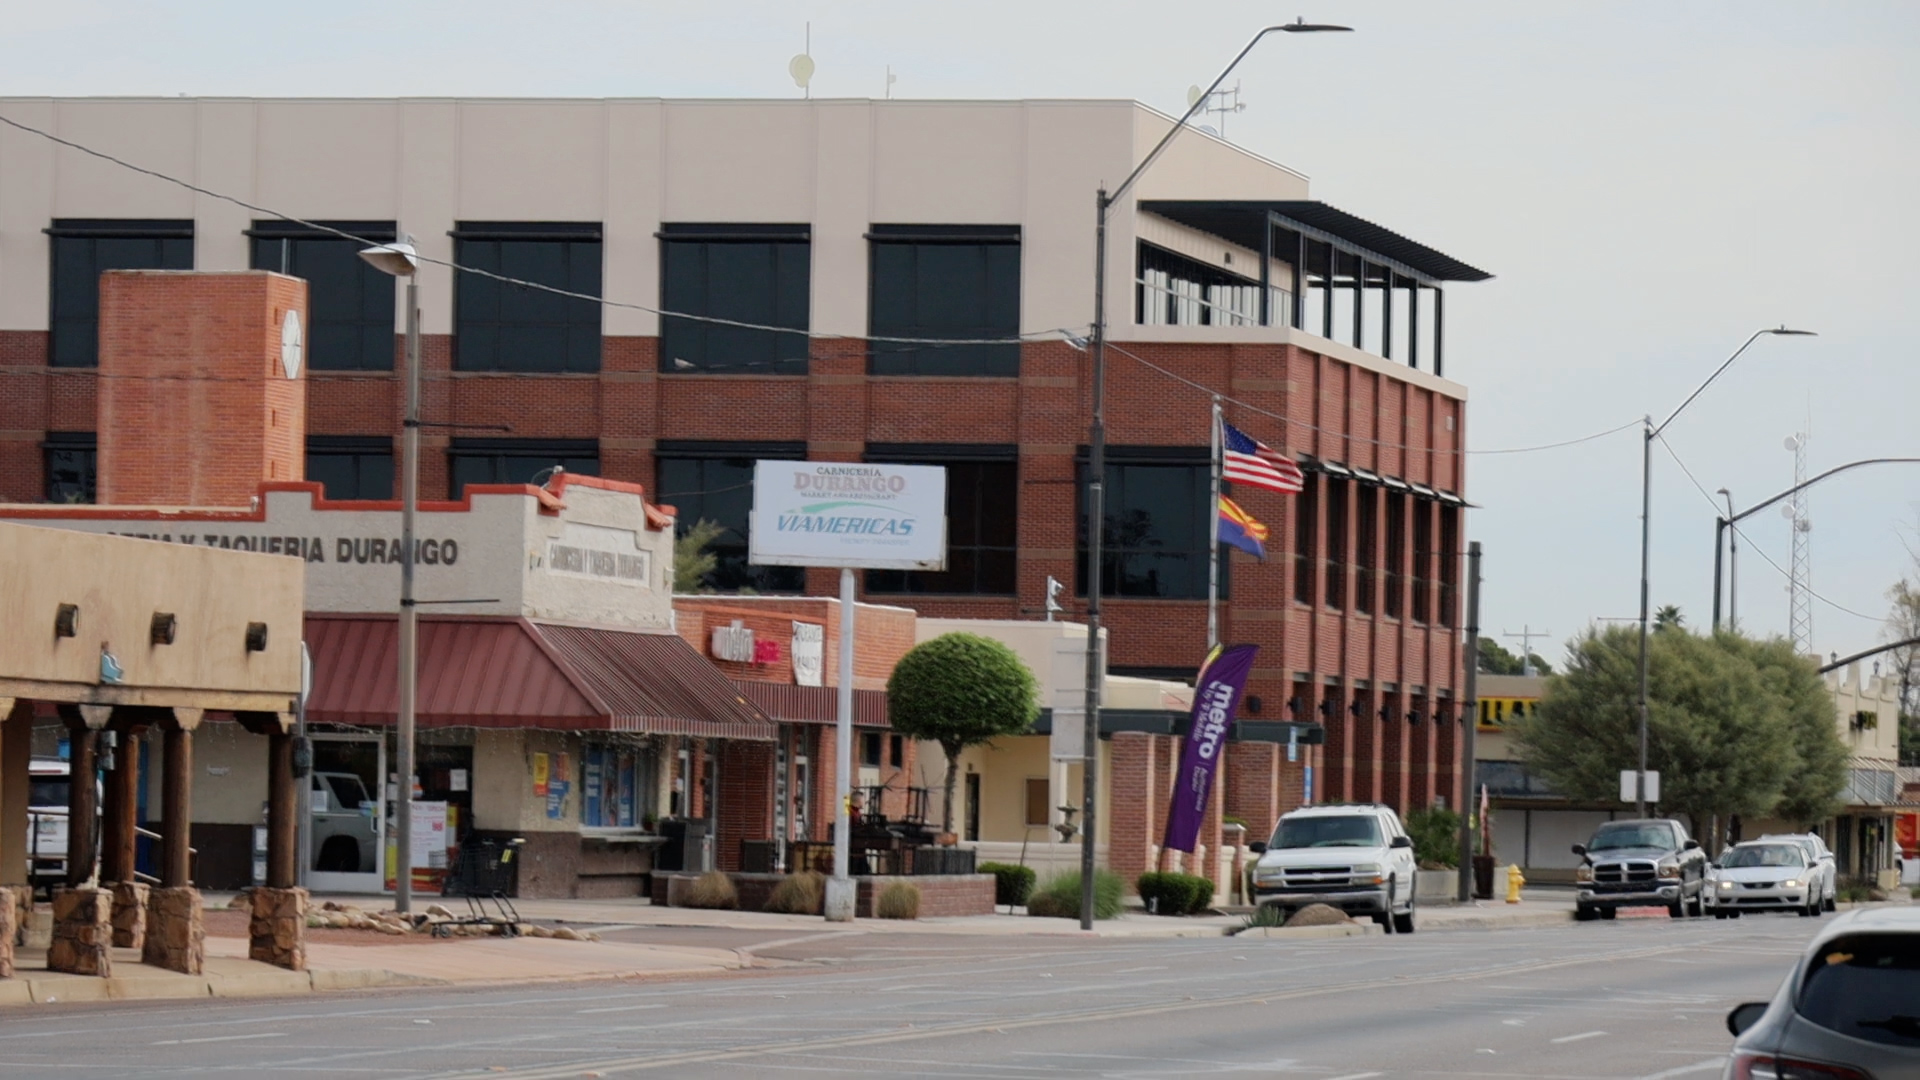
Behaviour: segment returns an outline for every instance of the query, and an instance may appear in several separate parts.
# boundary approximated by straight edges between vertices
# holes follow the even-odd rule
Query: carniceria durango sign
[[[781,461],[757,461],[749,542],[751,564],[883,569],[938,570],[945,569],[945,468],[935,466]]]

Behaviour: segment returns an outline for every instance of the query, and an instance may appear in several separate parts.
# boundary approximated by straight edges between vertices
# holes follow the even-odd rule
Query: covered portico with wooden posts
[[[294,739],[290,725],[300,690],[304,563],[296,559],[140,539],[0,524],[0,608],[10,615],[0,626],[0,978],[13,976],[17,932],[34,911],[28,852],[30,773],[35,717],[53,715],[65,729],[69,774],[65,873],[52,890],[52,934],[45,962],[49,971],[111,977],[116,958],[195,975],[204,967],[204,929],[191,845],[194,734],[209,713],[229,715],[246,730],[267,737],[269,758],[267,888],[255,890],[251,957],[298,971],[304,964],[305,893],[296,887]],[[136,871],[142,739],[155,766],[146,786],[160,790],[156,875]]]

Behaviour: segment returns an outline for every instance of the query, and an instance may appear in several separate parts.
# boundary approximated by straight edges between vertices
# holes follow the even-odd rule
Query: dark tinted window
[[[592,476],[600,475],[597,443],[592,440],[484,439],[455,439],[449,454],[450,498],[459,499],[468,484],[523,484],[546,480],[545,474],[557,466],[569,472]]]
[[[1808,1021],[1846,1036],[1885,1045],[1920,1049],[1920,934],[1867,934],[1834,939],[1810,960],[1797,1008]]]
[[[1315,602],[1319,551],[1318,521],[1319,517],[1320,473],[1306,473],[1303,480],[1303,490],[1296,496],[1294,576],[1293,596],[1296,602],[1311,605]]]
[[[1211,492],[1210,469],[1204,461],[1192,463],[1109,461],[1107,473],[1102,581],[1102,595],[1183,599],[1207,597],[1211,524],[1207,513]],[[1086,592],[1086,504],[1083,481],[1076,583],[1081,596]],[[1221,557],[1221,597],[1226,597],[1229,560]]]
[[[1008,595],[1016,593],[1017,520],[1019,497],[1018,467],[1016,461],[975,461],[920,459],[924,463],[946,468],[947,514],[947,570],[940,572],[885,570],[869,571],[866,588],[873,592]],[[870,449],[869,458],[894,463],[914,463],[917,459],[908,455],[877,456]]]
[[[505,283],[478,274],[459,273],[455,285],[455,368],[464,371],[590,372],[600,370],[601,312],[598,301],[560,295],[546,290]],[[599,224],[461,222],[455,234],[455,256],[461,265],[592,297],[601,296],[602,250]]]
[[[1374,596],[1376,581],[1376,553],[1379,492],[1377,488],[1364,484],[1355,484],[1354,488],[1355,506],[1355,576],[1354,601],[1357,612],[1371,614],[1374,610]]]
[[[1663,823],[1629,823],[1616,825],[1603,825],[1596,832],[1588,848],[1595,852],[1634,848],[1656,848],[1670,850],[1678,848],[1678,841],[1671,826]]]
[[[1348,510],[1349,480],[1330,477],[1326,482],[1326,512],[1325,607],[1339,609],[1346,607],[1347,566]]]
[[[1278,823],[1270,845],[1274,849],[1345,847],[1378,847],[1385,843],[1376,818],[1366,815],[1284,818]]]
[[[98,365],[99,278],[104,271],[116,269],[192,270],[193,266],[193,221],[176,220],[56,219],[49,230],[51,257],[50,300],[51,335],[49,361],[55,367],[90,367]]]
[[[1436,554],[1439,564],[1440,610],[1440,623],[1448,628],[1456,625],[1458,554],[1458,507],[1442,505],[1439,509],[1440,523],[1440,539]]]
[[[663,318],[660,350],[661,372],[692,370],[769,374],[805,374],[807,370],[810,287],[810,246],[806,226],[712,225],[666,225],[662,231],[662,307],[667,311],[791,329],[786,333],[669,317]]]
[[[94,432],[49,432],[44,444],[46,484],[46,501],[54,503],[94,503],[96,496],[97,439]]]
[[[700,520],[710,520],[724,529],[706,549],[716,556],[716,567],[704,577],[701,588],[714,591],[799,592],[805,590],[805,569],[796,567],[756,567],[747,564],[754,459],[803,459],[804,446],[782,444],[759,447],[743,444],[703,449],[697,444],[667,444],[657,448],[655,501],[677,509],[677,534],[682,536]]]
[[[1431,605],[1431,576],[1434,563],[1433,524],[1434,502],[1414,497],[1411,501],[1413,516],[1412,577],[1412,596],[1411,613],[1413,621],[1425,623],[1429,621]]]
[[[255,221],[252,238],[252,268],[286,273],[305,279],[309,284],[308,323],[306,330],[306,362],[312,370],[393,370],[396,350],[396,279],[370,266],[358,256],[363,244],[281,221]],[[395,237],[393,222],[334,221],[322,223],[371,241],[389,242]]]
[[[324,497],[334,500],[391,500],[394,496],[394,455],[390,440],[381,438],[335,437],[315,436],[308,439],[306,463],[306,479],[322,484]]]
[[[876,337],[947,339],[1016,338],[1019,332],[1020,252],[1018,227],[874,226],[871,234],[870,293],[870,333]],[[987,344],[931,345],[876,341],[870,342],[870,373],[885,375],[1017,376],[1019,372],[1020,346],[1012,340]]]

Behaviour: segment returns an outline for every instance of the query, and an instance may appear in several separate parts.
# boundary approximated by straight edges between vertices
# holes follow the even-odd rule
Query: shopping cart
[[[460,847],[455,863],[449,870],[442,888],[443,897],[465,897],[469,912],[469,917],[436,924],[432,933],[441,937],[451,936],[453,925],[490,926],[502,937],[517,937],[520,918],[508,895],[515,890],[516,873],[515,858],[525,839],[515,838],[510,840],[470,839]]]

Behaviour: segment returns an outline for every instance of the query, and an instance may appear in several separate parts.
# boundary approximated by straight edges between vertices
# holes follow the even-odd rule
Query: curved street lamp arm
[[[1300,24],[1291,27],[1285,24],[1269,26],[1259,31],[1235,57],[1201,95],[1196,98],[1176,123],[1133,170],[1104,200],[1108,205],[1117,202],[1185,127],[1194,115],[1201,110],[1224,80],[1264,37],[1273,32],[1290,31],[1297,27],[1302,30],[1319,31],[1349,31],[1348,27]]]
[[[1920,637],[1914,637],[1882,645],[1839,659],[1820,668],[1819,673],[1825,674],[1863,659],[1903,647],[1920,645]]]
[[[1757,331],[1730,356],[1675,409],[1656,427],[1650,428],[1647,435],[1648,440],[1653,439],[1702,393],[1742,354],[1762,335],[1775,332],[1770,329],[1762,329]]]
[[[1723,519],[1728,524],[1734,524],[1755,513],[1781,501],[1836,474],[1863,466],[1887,463],[1920,463],[1920,457],[1889,457],[1862,460],[1848,463],[1832,468],[1781,492],[1743,511]]]

